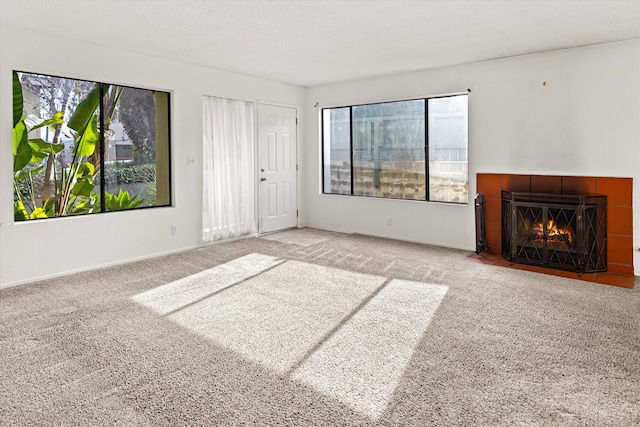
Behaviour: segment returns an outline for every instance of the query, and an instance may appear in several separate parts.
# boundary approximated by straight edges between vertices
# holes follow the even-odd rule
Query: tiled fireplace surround
[[[482,262],[540,272],[629,288],[633,288],[635,281],[633,263],[633,225],[632,202],[632,178],[591,177],[501,174],[479,173],[477,177],[477,192],[484,195],[485,219],[485,231],[488,251],[475,257]],[[608,196],[607,215],[607,249],[608,271],[601,273],[591,273],[580,276],[576,273],[520,264],[512,264],[501,256],[501,190],[516,192],[524,192],[554,194],[573,194],[590,195],[599,194]]]

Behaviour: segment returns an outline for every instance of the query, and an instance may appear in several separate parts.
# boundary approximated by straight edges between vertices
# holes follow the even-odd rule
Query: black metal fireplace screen
[[[607,271],[607,196],[599,195],[559,195],[502,191],[502,254],[509,261],[583,273]]]

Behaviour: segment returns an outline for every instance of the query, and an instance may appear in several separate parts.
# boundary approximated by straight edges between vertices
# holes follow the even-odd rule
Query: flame
[[[564,242],[566,241],[569,245],[573,244],[573,236],[572,232],[570,228],[566,228],[560,227],[552,220],[548,220],[546,225],[547,235],[547,242]],[[533,240],[538,241],[545,239],[544,234],[544,224],[541,222],[533,225]]]

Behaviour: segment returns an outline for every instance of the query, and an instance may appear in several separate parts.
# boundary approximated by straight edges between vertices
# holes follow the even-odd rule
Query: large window
[[[18,221],[170,205],[170,168],[169,93],[97,82],[21,72],[13,72],[14,217]]]
[[[467,134],[468,94],[433,98],[322,109],[323,147],[323,193],[458,203],[468,203],[468,139]]]

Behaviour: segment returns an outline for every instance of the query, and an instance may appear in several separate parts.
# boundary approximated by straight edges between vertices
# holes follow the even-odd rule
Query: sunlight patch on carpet
[[[365,306],[304,362],[293,374],[294,378],[313,387],[324,394],[338,399],[348,404],[354,409],[376,419],[380,417],[386,408],[415,348],[447,292],[448,287],[393,279]]]
[[[284,231],[261,236],[262,239],[280,242],[281,243],[292,244],[305,247],[312,246],[326,241],[334,237],[329,232],[319,231],[311,229],[296,229],[294,230]]]
[[[161,314],[166,314],[184,307],[223,289],[260,273],[278,264],[284,262],[275,257],[253,253],[201,272],[150,290],[134,296],[132,300]]]
[[[357,273],[295,261],[288,261],[244,282],[168,316],[173,321],[188,328],[245,357],[284,375],[363,301],[386,281],[383,277]]]
[[[421,338],[447,292],[449,287],[364,274],[292,260],[284,261],[274,257],[255,253],[134,296],[132,300],[161,314],[166,318],[250,360],[311,387],[323,394],[339,400],[357,411],[377,420],[385,411]]]

